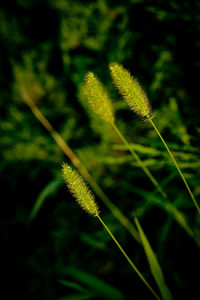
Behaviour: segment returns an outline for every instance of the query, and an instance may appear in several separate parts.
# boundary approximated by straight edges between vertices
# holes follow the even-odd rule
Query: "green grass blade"
[[[71,294],[69,295],[68,295],[58,299],[59,300],[85,300],[94,299],[94,296],[96,295],[92,294]]]
[[[30,215],[30,220],[33,220],[37,215],[44,202],[48,197],[53,195],[64,182],[63,179],[54,179],[44,187],[44,188],[40,193],[37,198],[35,202],[31,212]]]
[[[93,275],[87,273],[74,268],[70,268],[69,266],[65,272],[67,275],[73,278],[84,285],[88,288],[90,288],[91,293],[92,291],[96,292],[97,295],[100,296],[104,297],[106,294],[109,299],[124,299],[124,297],[119,290]]]
[[[135,192],[141,196],[147,201],[153,205],[155,205],[158,207],[159,207],[169,214],[171,216],[172,216],[175,221],[186,231],[188,235],[194,239],[198,246],[200,245],[200,241],[199,241],[190,227],[185,216],[175,205],[175,203],[172,203],[168,201],[163,201],[157,197],[152,193],[148,193],[145,191],[138,188],[134,187],[134,192]]]
[[[150,244],[139,223],[138,219],[135,216],[135,222],[139,232],[146,256],[151,270],[152,275],[153,275],[155,280],[157,284],[163,299],[166,300],[171,300],[173,299],[171,294],[165,282],[164,276],[161,268],[154,252],[152,249]]]
[[[88,291],[79,284],[78,283],[67,280],[59,279],[61,280],[58,280],[59,283],[67,287],[83,293],[87,292]]]

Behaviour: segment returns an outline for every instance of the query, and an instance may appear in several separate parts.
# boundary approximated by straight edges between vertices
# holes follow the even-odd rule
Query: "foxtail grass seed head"
[[[100,116],[103,120],[107,122],[112,123],[114,122],[114,115],[112,110],[111,101],[108,96],[103,86],[99,80],[92,72],[88,72],[85,77],[85,80],[84,91],[90,105],[93,111]]]
[[[62,173],[63,173],[63,177],[67,185],[67,186],[77,201],[80,206],[91,215],[95,216],[99,215],[100,212],[98,206],[95,201],[94,197],[92,193],[80,175],[68,165],[67,164],[63,164]]]
[[[117,88],[119,92],[132,110],[143,119],[150,118],[151,118],[152,114],[151,110],[151,106],[147,97],[147,96],[140,85],[136,79],[132,77],[130,73],[120,65],[117,63],[110,63],[109,67],[113,81]]]

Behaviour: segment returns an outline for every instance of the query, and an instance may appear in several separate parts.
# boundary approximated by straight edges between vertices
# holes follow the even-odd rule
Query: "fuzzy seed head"
[[[110,63],[109,67],[113,81],[117,88],[119,92],[132,110],[142,118],[146,119],[147,118],[151,118],[152,113],[151,110],[151,106],[147,97],[147,96],[140,85],[136,79],[132,77],[130,73],[125,69],[124,70],[123,66],[116,63]]]
[[[88,72],[85,77],[85,82],[84,91],[90,105],[93,111],[100,116],[103,120],[107,122],[112,123],[114,122],[114,117],[112,109],[111,102],[103,86],[99,80],[92,72]]]
[[[74,170],[68,165],[67,164],[63,164],[62,173],[63,173],[63,177],[67,185],[67,186],[77,201],[80,206],[91,215],[96,216],[100,214],[98,206],[95,201],[93,194],[87,186],[82,177]]]

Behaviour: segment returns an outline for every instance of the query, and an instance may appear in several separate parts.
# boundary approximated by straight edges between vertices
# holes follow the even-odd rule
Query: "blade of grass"
[[[148,262],[152,273],[157,284],[163,299],[166,300],[172,300],[172,296],[169,289],[166,284],[162,270],[156,256],[146,236],[143,231],[139,222],[136,216],[134,216],[134,219],[137,227],[140,234],[141,239]]]
[[[48,197],[53,195],[59,187],[63,184],[63,180],[59,179],[54,179],[56,180],[53,180],[45,186],[38,196],[35,202],[31,212],[30,215],[30,220],[32,220],[36,217],[44,202]]]
[[[67,287],[75,290],[82,293],[87,293],[87,289],[84,288],[79,284],[75,282],[74,282],[67,280],[61,279],[57,281],[59,282],[59,283]]]
[[[64,272],[69,276],[73,278],[79,282],[88,289],[89,287],[89,291],[94,293],[99,296],[99,295],[103,296],[107,295],[110,299],[124,299],[124,297],[120,291],[116,288],[100,279],[95,276],[83,271],[77,269],[73,267],[68,267]]]
[[[161,208],[167,212],[170,216],[172,216],[175,221],[186,231],[188,235],[194,239],[198,246],[199,246],[199,242],[196,237],[194,233],[188,224],[186,219],[183,213],[177,208],[176,208],[174,204],[168,201],[163,201],[157,197],[152,193],[151,194],[144,191],[135,187],[134,186],[134,191],[136,192],[143,197],[148,200],[148,202],[152,203],[157,206]]]
[[[58,299],[59,300],[85,300],[94,299],[95,296],[97,296],[92,293],[88,293],[86,294],[68,294],[68,295]]]

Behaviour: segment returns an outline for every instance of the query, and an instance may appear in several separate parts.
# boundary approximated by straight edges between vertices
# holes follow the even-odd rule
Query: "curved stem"
[[[126,253],[122,247],[116,239],[105,223],[103,221],[99,215],[97,215],[98,218],[104,227],[115,243],[126,259],[129,263],[133,269],[138,275],[140,278],[148,288],[157,300],[161,299],[160,298],[157,294],[151,287],[143,276],[137,268],[129,257]]]
[[[173,155],[163,138],[158,129],[152,120],[152,119],[148,118],[150,119],[148,119],[151,124],[155,130],[162,142],[171,158],[179,173],[188,191],[188,192],[190,195],[198,211],[200,214],[200,209],[194,196],[181,170]]]
[[[157,189],[164,199],[167,199],[167,195],[166,194],[161,187],[155,178],[144,164],[141,160],[139,156],[137,154],[129,144],[128,142],[122,134],[114,123],[112,125],[115,131],[122,141],[127,147],[131,153],[133,157],[138,163],[140,167],[141,167],[152,183],[156,188]]]

